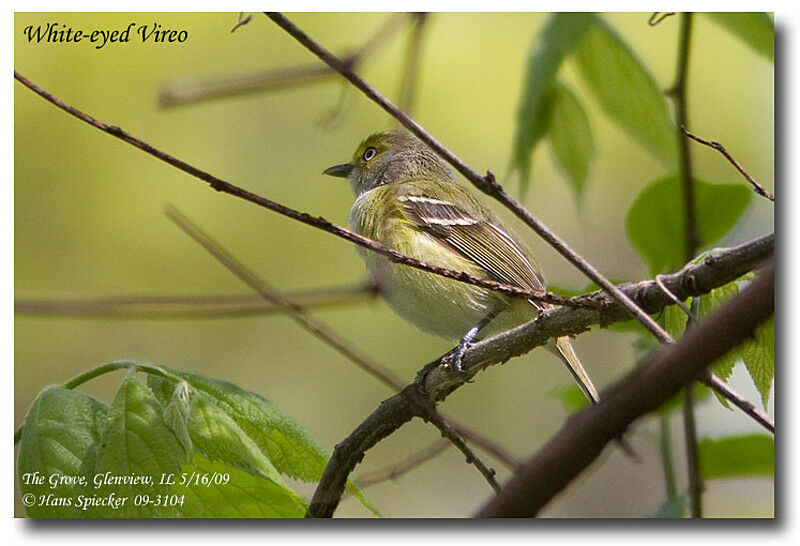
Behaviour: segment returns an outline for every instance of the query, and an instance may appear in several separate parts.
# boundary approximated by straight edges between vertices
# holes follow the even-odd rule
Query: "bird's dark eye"
[[[377,155],[377,151],[374,147],[370,147],[365,150],[365,151],[363,155],[363,160],[368,161],[375,157],[376,153]]]

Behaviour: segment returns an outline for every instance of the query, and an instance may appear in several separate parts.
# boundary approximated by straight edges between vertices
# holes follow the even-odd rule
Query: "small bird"
[[[350,163],[329,167],[322,174],[348,179],[356,198],[349,217],[351,228],[358,233],[414,258],[445,268],[529,290],[544,291],[545,285],[538,266],[530,253],[492,213],[456,181],[450,167],[424,143],[406,131],[392,130],[371,135],[359,145]],[[424,331],[460,341],[449,357],[449,364],[461,372],[462,359],[471,342],[482,336],[512,328],[534,318],[549,307],[546,303],[513,298],[496,291],[460,282],[391,261],[386,256],[357,247],[383,296],[396,313]],[[589,400],[597,403],[598,394],[572,347],[567,336],[548,343],[548,348],[562,359]]]

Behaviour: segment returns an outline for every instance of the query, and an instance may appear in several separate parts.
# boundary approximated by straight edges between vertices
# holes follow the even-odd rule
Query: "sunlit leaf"
[[[199,375],[166,368],[187,383],[201,395],[198,399],[204,401],[203,407],[215,417],[214,422],[219,424],[224,421],[228,424],[219,431],[206,430],[205,446],[215,445],[214,434],[232,435],[229,439],[244,448],[242,453],[249,452],[254,446],[263,453],[277,471],[289,477],[305,481],[319,481],[330,454],[295,421],[266,398],[241,388],[232,383],[205,377]],[[174,382],[163,378],[150,376],[149,383],[162,401],[170,400],[176,386]],[[347,490],[374,514],[380,515],[358,488],[348,482]],[[195,431],[191,438],[195,444],[200,440]],[[194,413],[198,424],[202,422],[201,414]],[[230,464],[235,464],[232,459],[223,458]],[[209,453],[202,453],[208,458],[212,458]]]
[[[109,414],[109,423],[101,438],[97,459],[96,474],[105,474],[111,477],[134,476],[150,479],[150,484],[107,483],[95,491],[98,497],[114,496],[118,498],[127,497],[132,501],[119,506],[103,505],[87,510],[86,517],[173,517],[178,514],[173,507],[161,507],[145,504],[136,505],[133,501],[133,495],[143,492],[153,497],[170,494],[170,486],[161,482],[161,476],[179,473],[184,463],[186,454],[183,446],[170,427],[164,422],[164,409],[150,389],[133,376],[129,376],[123,382],[116,395]]]
[[[172,494],[182,498],[184,504],[180,508],[181,517],[202,518],[302,518],[305,514],[306,508],[302,498],[296,493],[284,486],[264,477],[245,472],[221,462],[210,462],[201,456],[197,455],[182,468],[182,475],[195,476],[211,476],[215,478],[202,485],[186,483],[175,483]]]
[[[683,264],[685,260],[685,233],[683,200],[681,183],[677,176],[670,176],[652,182],[638,195],[628,212],[626,219],[626,230],[629,241],[648,265],[651,274],[661,273]],[[694,179],[695,201],[695,211],[698,232],[703,246],[709,246],[726,235],[742,216],[750,201],[752,193],[742,184],[714,184]]]
[[[762,398],[762,404],[766,409],[774,377],[774,316],[758,326],[755,331],[755,339],[746,343],[740,350],[740,354],[753,381]]]
[[[674,165],[677,157],[677,143],[675,127],[669,113],[664,95],[647,68],[614,30],[602,18],[597,18],[596,23],[587,31],[573,52],[582,78],[608,116],[645,147],[668,165]]]
[[[774,473],[774,436],[763,434],[751,434],[740,436],[732,436],[716,439],[704,438],[699,443],[700,468],[705,479],[720,478],[761,476],[772,477]]]
[[[745,43],[755,51],[774,62],[774,22],[767,13],[761,12],[710,12],[705,14],[713,21],[719,24]]]
[[[564,59],[573,49],[589,26],[596,20],[596,15],[581,13],[556,13],[549,16],[544,28],[539,34],[531,46],[526,63],[526,71],[523,82],[523,90],[517,116],[517,123],[512,164],[519,171],[521,179],[521,194],[525,193],[529,183],[531,156],[535,147],[546,133],[549,119],[549,111],[544,106],[546,93],[555,80],[559,67]]]
[[[23,500],[33,494],[33,502],[26,502],[26,514],[31,517],[80,517],[81,510],[74,501],[68,507],[57,503],[61,499],[75,499],[91,489],[98,447],[101,435],[108,421],[109,407],[86,395],[59,387],[53,386],[42,391],[37,397],[25,418],[19,451],[18,466],[18,475],[20,490]],[[49,480],[63,477],[85,477],[86,485],[60,482],[54,488]],[[43,479],[45,483],[36,483],[34,473]],[[50,495],[53,503],[43,501]]]

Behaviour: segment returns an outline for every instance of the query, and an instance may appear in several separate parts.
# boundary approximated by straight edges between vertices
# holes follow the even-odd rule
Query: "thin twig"
[[[659,286],[670,299],[684,311],[688,318],[688,320],[693,322],[695,319],[693,314],[685,304],[679,299],[664,285],[663,280],[663,275],[659,274],[654,277],[655,283]]]
[[[690,513],[692,518],[703,518],[703,510],[702,512],[704,485],[699,460],[699,452],[694,405],[694,383],[689,383],[683,390],[683,400],[682,407],[687,469],[689,480]]]
[[[158,319],[224,319],[285,313],[284,309],[265,301],[261,296],[244,295],[164,296],[133,295],[95,298],[50,299],[14,299],[14,314],[50,317],[59,317],[149,320]],[[379,293],[376,285],[370,281],[358,285],[295,291],[282,296],[307,309],[327,308],[359,302],[376,297]]]
[[[743,176],[753,187],[753,190],[758,194],[774,202],[775,198],[773,194],[769,192],[754,179],[729,153],[722,144],[717,141],[712,141],[706,140],[690,132],[682,124],[681,129],[684,135],[693,140],[701,144],[716,150],[722,154]]]
[[[389,370],[361,354],[322,322],[307,315],[302,307],[280,296],[261,279],[229,253],[217,242],[195,225],[174,207],[167,207],[165,212],[170,219],[187,234],[240,279],[260,294],[265,300],[284,309],[290,318],[307,331],[331,347],[364,371],[376,378],[395,392],[403,392],[407,399],[416,404],[420,411],[418,415],[434,424],[446,438],[465,454],[466,460],[477,468],[495,490],[499,492],[499,485],[496,480],[494,471],[488,468],[472,451],[429,402],[420,403],[420,397],[406,392],[401,381]]]
[[[248,73],[224,76],[198,77],[181,77],[164,82],[159,93],[159,101],[162,107],[172,107],[216,99],[300,86],[338,78],[337,73],[328,66],[314,63],[288,66]],[[380,48],[399,27],[401,22],[407,18],[407,13],[398,13],[389,17],[383,25],[355,52],[344,56],[345,62],[355,69]],[[240,14],[240,21],[230,32],[234,31],[251,20],[252,14],[242,21]]]
[[[588,262],[570,247],[548,227],[535,217],[523,206],[506,192],[489,170],[484,177],[475,171],[437,140],[420,125],[355,73],[346,64],[316,42],[280,13],[265,13],[268,17],[310,51],[349,80],[352,84],[396,119],[405,127],[419,138],[463,176],[479,189],[497,200],[510,210],[570,262],[626,308],[638,320],[663,343],[675,342],[658,324]]]
[[[742,411],[771,433],[775,434],[775,425],[773,420],[767,415],[730,388],[721,378],[709,372],[701,381],[706,385]]]
[[[362,474],[354,480],[355,484],[360,488],[365,488],[375,484],[390,480],[394,480],[432,459],[441,453],[451,445],[449,441],[443,439],[439,439],[420,451],[413,453],[401,461],[394,465],[374,471]]]
[[[253,193],[223,180],[162,151],[131,135],[119,127],[107,124],[92,117],[49,93],[23,76],[15,70],[14,75],[15,79],[52,104],[94,127],[113,136],[209,184],[212,189],[231,195],[332,234],[383,255],[393,262],[402,264],[465,283],[497,291],[512,297],[547,302],[557,305],[574,306],[585,306],[591,304],[578,302],[573,299],[545,292],[532,291],[436,266],[405,255],[378,242],[355,233],[339,226],[321,217],[317,217],[291,208]]]
[[[716,360],[752,336],[756,327],[774,313],[774,273],[771,265],[744,290],[720,308],[705,321],[689,331],[679,342],[655,353],[646,365],[605,391],[599,403],[573,416],[551,440],[520,468],[504,486],[500,494],[489,501],[478,513],[477,517],[530,517],[536,515],[602,453],[605,446],[641,417],[655,410],[684,387],[690,384]]]
[[[607,326],[616,322],[630,320],[630,315],[622,305],[612,300],[601,290],[585,296],[603,303],[602,309],[570,308],[556,308],[534,320],[516,328],[472,345],[465,354],[463,364],[467,374],[459,374],[438,365],[442,358],[425,367],[432,369],[426,374],[419,374],[416,382],[405,389],[415,393],[422,392],[432,401],[440,402],[457,389],[468,383],[479,371],[504,362],[546,343],[549,339],[582,333],[594,325]],[[336,508],[349,475],[370,448],[415,417],[414,407],[400,394],[386,400],[345,439],[336,446],[309,507],[309,515],[315,517],[330,517]],[[688,263],[680,272],[663,277],[663,284],[680,299],[701,295],[740,277],[771,257],[774,246],[774,235],[770,234],[733,248],[709,255],[699,263]],[[650,313],[656,313],[674,302],[652,281],[642,281],[638,283],[620,285],[620,289]],[[768,418],[753,408],[746,413],[774,432],[774,426]]]
[[[670,416],[666,414],[662,414],[659,418],[659,445],[667,499],[672,500],[677,496],[677,489],[674,465],[672,453],[672,441]]]
[[[656,26],[667,18],[675,14],[675,12],[667,12],[663,13],[659,12],[653,12],[648,21],[648,24],[652,27]],[[661,15],[659,18],[659,13]]]
[[[238,18],[237,22],[230,32],[232,33],[241,27],[248,24],[252,19],[252,13],[244,17],[244,12],[240,12]]]
[[[406,55],[401,88],[398,100],[398,104],[401,109],[409,114],[413,111],[415,102],[415,92],[417,84],[419,65],[422,47],[423,34],[429,13],[414,13],[414,21],[409,39]]]

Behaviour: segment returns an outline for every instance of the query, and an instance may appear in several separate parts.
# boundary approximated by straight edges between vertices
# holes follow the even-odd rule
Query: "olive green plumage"
[[[421,141],[405,131],[394,130],[373,134],[359,145],[350,163],[328,168],[324,174],[348,178],[356,198],[349,217],[351,226],[357,233],[378,241],[404,254],[435,265],[530,290],[544,290],[545,286],[540,271],[529,250],[482,204],[465,188],[456,182],[449,166]],[[498,292],[466,284],[414,268],[390,262],[387,257],[358,247],[360,252],[387,302],[402,317],[426,331],[466,343],[465,334],[485,334],[509,329],[537,316],[548,305],[509,297]],[[570,345],[567,337],[555,341],[550,348],[563,359],[588,397],[596,402],[597,393]],[[483,329],[475,326],[496,314]]]

